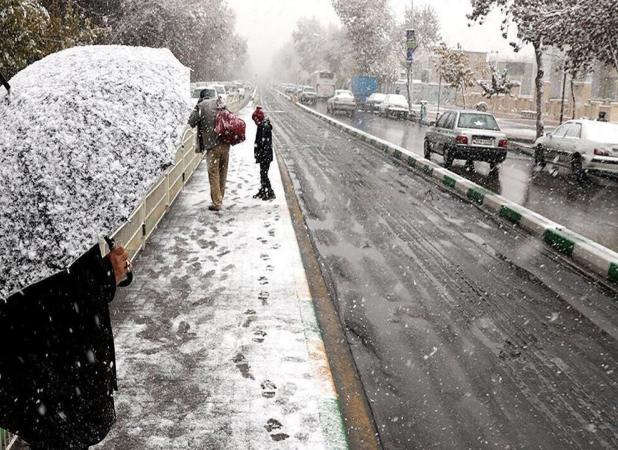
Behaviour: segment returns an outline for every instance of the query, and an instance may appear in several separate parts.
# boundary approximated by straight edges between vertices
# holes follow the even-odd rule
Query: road
[[[373,149],[303,112],[273,92],[266,92],[261,100],[273,120],[275,143],[290,170],[309,230],[321,258],[385,448],[391,449],[540,448],[618,448],[616,404],[618,349],[615,333],[604,333],[570,305],[582,301],[616,327],[618,323],[617,296],[559,262],[556,255],[515,228],[495,221],[478,209],[440,189],[430,181],[395,164]]]
[[[540,171],[534,167],[533,160],[527,155],[512,151],[497,173],[489,171],[489,165],[485,163],[476,163],[473,171],[466,170],[463,161],[456,161],[451,170],[513,201],[545,216],[561,224],[618,252],[618,185],[601,180],[582,185],[567,175],[555,173],[550,166],[547,170]],[[426,127],[405,121],[382,118],[374,114],[358,112],[352,119],[347,116],[337,115],[338,120],[405,148],[419,155],[423,154],[423,140]],[[325,103],[319,103],[315,108],[326,115]],[[438,155],[432,155],[441,164],[442,158]]]

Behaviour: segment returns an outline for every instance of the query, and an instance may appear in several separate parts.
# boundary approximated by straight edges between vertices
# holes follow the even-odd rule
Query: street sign
[[[414,61],[414,53],[418,47],[418,43],[416,39],[415,30],[409,28],[406,32],[406,40],[407,58],[407,62],[411,65]]]

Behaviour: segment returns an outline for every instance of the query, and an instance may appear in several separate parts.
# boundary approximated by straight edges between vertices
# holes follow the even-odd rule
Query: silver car
[[[508,141],[505,134],[501,132],[493,114],[476,111],[460,110],[462,111],[449,111],[442,114],[435,125],[429,128],[426,134],[424,144],[424,155],[426,159],[430,159],[432,153],[442,154],[444,161],[444,167],[450,167],[455,159],[464,159],[469,165],[474,161],[481,161],[488,162],[492,170],[506,159],[507,155]]]
[[[317,93],[315,89],[313,87],[309,86],[304,86],[299,96],[299,100],[301,103],[308,104],[313,104],[313,105],[317,103]]]
[[[351,116],[353,116],[357,106],[352,92],[348,90],[335,90],[335,96],[327,100],[327,112],[332,114],[336,114],[338,112],[342,112],[347,113]]]
[[[398,94],[388,94],[384,99],[378,106],[379,114],[384,117],[391,117],[404,119],[408,117],[409,109],[408,101],[405,96]]]
[[[597,172],[616,177],[618,173],[618,124],[586,120],[572,120],[563,124],[552,132],[538,139],[535,143],[535,162],[540,166],[550,163],[569,168],[572,174],[579,180],[585,177],[586,172]]]

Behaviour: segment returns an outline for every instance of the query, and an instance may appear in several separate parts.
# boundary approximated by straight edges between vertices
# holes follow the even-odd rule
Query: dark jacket
[[[207,151],[219,144],[219,139],[214,130],[217,113],[216,99],[206,99],[197,104],[189,120],[189,125],[193,128],[198,127],[198,138],[199,148],[201,152]]]
[[[2,74],[0,72],[0,84],[1,84],[5,87],[8,92],[10,92],[10,86],[9,84]]]
[[[95,246],[68,269],[33,285],[9,297],[6,302],[0,301],[0,340],[3,344],[0,353],[0,427],[19,435],[27,442],[51,449],[83,448],[100,442],[107,434],[116,420],[112,392],[117,389],[115,353],[108,304],[114,297],[116,288],[113,270],[110,262],[101,256],[99,246]]]
[[[272,126],[268,118],[262,124],[258,125],[254,147],[254,153],[255,159],[257,164],[269,163],[273,161],[272,134]]]

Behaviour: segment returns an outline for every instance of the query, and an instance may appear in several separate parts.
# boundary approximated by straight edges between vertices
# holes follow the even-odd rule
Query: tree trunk
[[[439,116],[440,110],[441,93],[442,81],[442,76],[440,76],[439,79],[439,86],[437,106],[437,110],[436,121]]]
[[[462,91],[462,96],[463,108],[466,109],[465,91],[465,85],[462,83],[461,87]]]
[[[576,117],[576,99],[574,89],[574,78],[572,74],[570,82],[572,101],[572,119],[574,120]]]
[[[542,38],[535,42],[534,43],[534,48],[537,67],[537,72],[535,80],[536,92],[536,134],[537,138],[541,137],[544,133],[543,112],[543,108],[544,86],[543,81],[544,73],[543,68]]]

